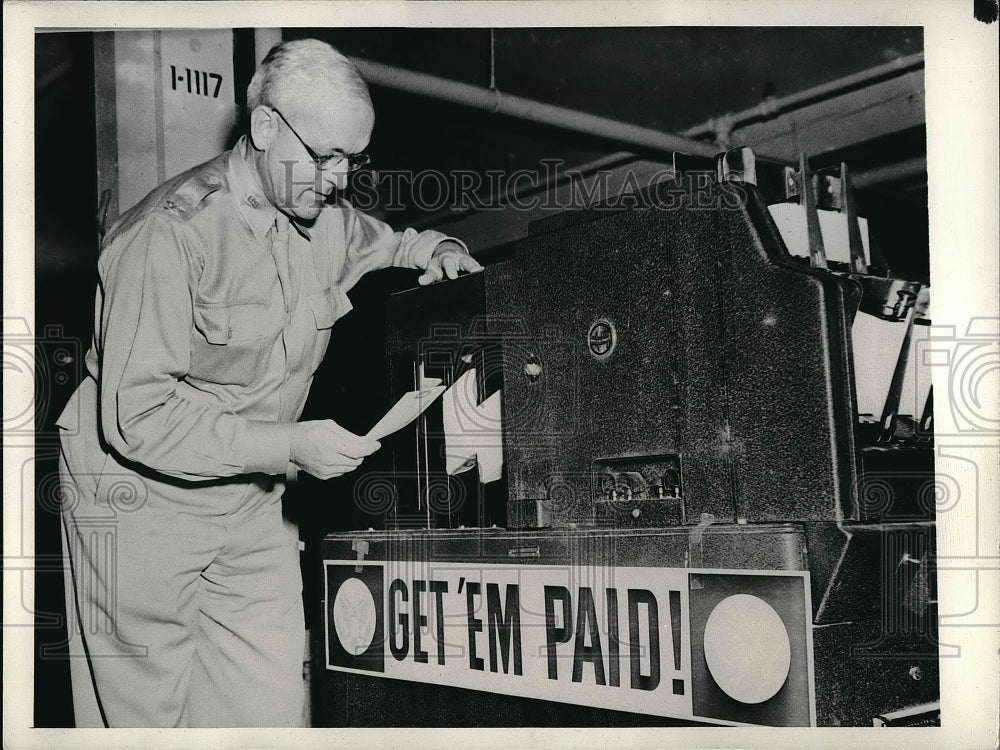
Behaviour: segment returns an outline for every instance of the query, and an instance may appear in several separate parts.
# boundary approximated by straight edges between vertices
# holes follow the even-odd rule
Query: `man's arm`
[[[197,480],[257,472],[284,474],[290,458],[291,425],[249,420],[207,403],[188,398],[179,391],[179,381],[187,374],[190,363],[190,339],[193,322],[193,294],[201,268],[200,248],[182,223],[154,213],[117,238],[102,259],[103,305],[100,330],[101,363],[99,408],[103,435],[113,449],[127,459],[174,477]]]
[[[344,221],[347,252],[339,283],[342,292],[348,292],[365,273],[390,266],[417,269],[425,271],[418,280],[422,285],[447,277],[454,278],[462,271],[473,272],[482,270],[482,266],[470,255],[464,243],[435,230],[417,231],[411,228],[396,232],[387,224],[345,205]]]

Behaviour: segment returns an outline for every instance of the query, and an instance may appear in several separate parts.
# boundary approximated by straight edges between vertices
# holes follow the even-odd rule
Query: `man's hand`
[[[483,270],[482,265],[469,255],[462,246],[452,241],[444,240],[438,244],[424,272],[418,279],[419,285],[427,285],[441,280],[446,276],[450,279],[456,279],[460,272],[475,273]]]
[[[320,479],[327,479],[345,474],[357,468],[364,458],[380,448],[380,443],[372,439],[356,435],[343,428],[331,420],[299,422],[293,425],[291,444],[291,461],[303,470]]]

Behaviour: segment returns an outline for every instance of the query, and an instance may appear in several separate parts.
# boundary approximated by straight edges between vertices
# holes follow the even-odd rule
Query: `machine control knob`
[[[526,359],[524,367],[524,373],[529,382],[533,383],[537,381],[542,371],[542,366],[538,359],[534,354],[530,354]]]

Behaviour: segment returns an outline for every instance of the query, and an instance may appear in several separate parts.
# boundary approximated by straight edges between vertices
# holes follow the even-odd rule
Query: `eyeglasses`
[[[338,164],[342,161],[347,160],[348,171],[353,172],[367,165],[370,161],[370,156],[364,153],[354,154],[349,154],[339,149],[334,150],[331,154],[322,155],[318,153],[306,143],[284,116],[276,107],[270,107],[277,114],[305,149],[317,169],[324,170]]]

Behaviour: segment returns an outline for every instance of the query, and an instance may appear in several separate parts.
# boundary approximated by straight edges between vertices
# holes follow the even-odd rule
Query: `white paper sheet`
[[[478,397],[476,377],[476,369],[467,370],[445,393],[442,404],[445,439],[445,461],[447,474],[454,475],[466,471],[478,464],[481,482],[486,483],[499,479],[502,472],[502,462],[501,395],[499,391],[493,394],[481,404],[476,403]]]
[[[898,414],[909,415],[915,419],[920,419],[925,405],[930,394],[931,384],[931,367],[927,360],[928,343],[931,330],[930,326],[914,325],[911,336],[911,341],[906,373],[902,385]]]
[[[476,431],[477,396],[476,369],[468,370],[445,392],[442,403],[445,438],[445,451],[446,471],[450,476],[471,469],[475,464],[477,450]]]
[[[433,379],[424,378],[421,383],[424,389],[417,391],[410,391],[403,395],[397,402],[368,433],[368,437],[379,440],[397,431],[413,421],[445,391],[440,379]]]
[[[791,203],[779,203],[768,207],[790,254],[794,256],[810,258],[805,208],[799,204]],[[817,210],[827,260],[850,264],[850,256],[847,215],[836,211]],[[865,261],[870,266],[870,257],[868,224],[866,218],[858,217],[858,224],[860,229]]]
[[[858,406],[858,414],[870,414],[879,420],[885,406],[907,327],[905,321],[887,321],[859,311],[856,316],[852,328],[852,335]]]
[[[479,411],[482,416],[482,423],[493,426],[489,434],[483,434],[477,450],[477,459],[479,467],[480,481],[484,484],[501,479],[503,461],[501,391],[497,391],[479,405]]]

